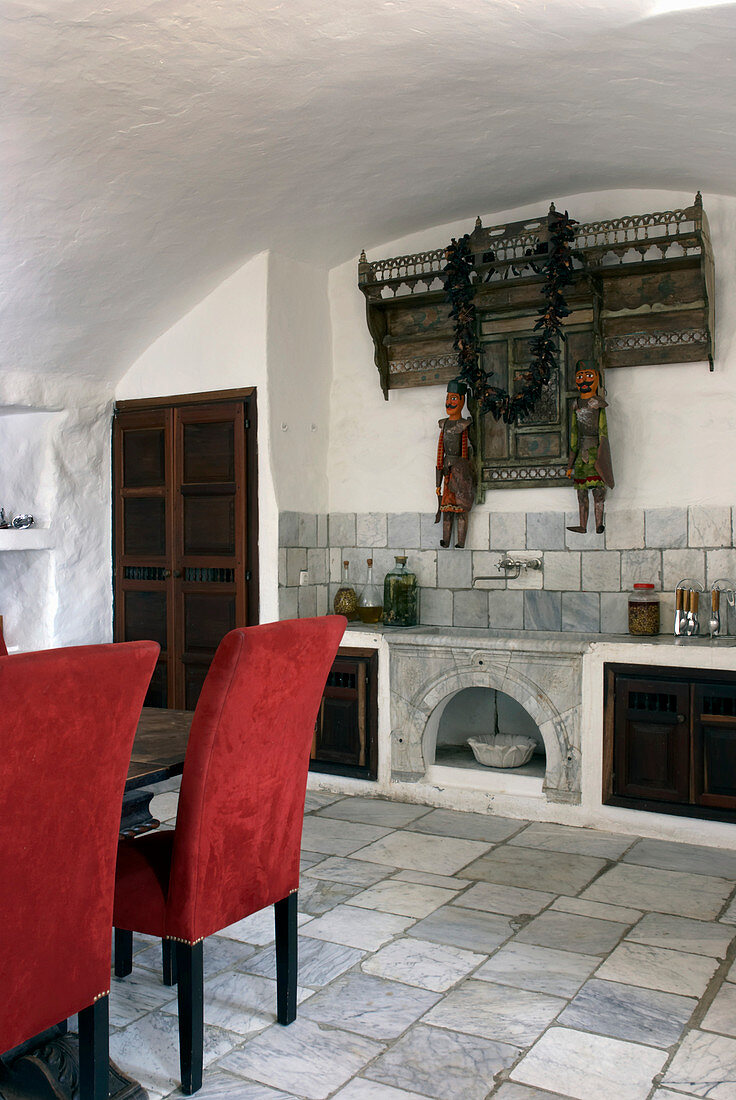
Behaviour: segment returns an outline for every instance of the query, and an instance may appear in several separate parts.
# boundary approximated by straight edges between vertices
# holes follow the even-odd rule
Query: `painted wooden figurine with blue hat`
[[[448,382],[446,400],[447,417],[438,420],[440,430],[436,466],[436,493],[439,499],[435,522],[439,522],[442,515],[443,527],[440,546],[449,548],[452,534],[453,520],[457,518],[457,548],[464,548],[467,532],[468,516],[475,498],[475,481],[468,434],[472,419],[462,417],[467,389],[465,383],[456,378]]]

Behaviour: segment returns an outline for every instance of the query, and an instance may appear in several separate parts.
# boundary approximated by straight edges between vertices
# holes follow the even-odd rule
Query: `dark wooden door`
[[[329,674],[316,724],[310,766],[313,770],[375,779],[377,772],[377,654],[371,650],[341,648]]]
[[[252,397],[226,401],[181,399],[182,404],[174,404],[126,402],[116,410],[113,428],[114,504],[115,636],[118,641],[153,637],[163,648],[145,704],[193,710],[219,640],[233,627],[257,621],[257,605],[253,598],[255,583],[256,512],[254,486],[254,453]]]
[[[625,797],[685,803],[690,802],[690,756],[689,689],[686,684],[652,679],[619,676],[616,680],[615,696],[614,765],[614,794]]]
[[[693,760],[694,782],[693,801],[699,805],[727,809],[736,810],[736,683],[696,683],[694,687],[693,712]]]

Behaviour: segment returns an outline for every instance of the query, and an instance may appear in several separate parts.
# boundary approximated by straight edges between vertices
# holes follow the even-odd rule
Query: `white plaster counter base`
[[[453,809],[673,839],[721,847],[736,848],[736,826],[728,823],[667,815],[602,805],[603,665],[613,662],[680,668],[736,670],[736,638],[680,640],[665,635],[643,640],[626,635],[607,637],[545,632],[460,630],[426,627],[404,630],[350,626],[343,644],[376,648],[379,660],[378,713],[378,773],[376,782],[310,773],[309,788],[356,793]],[[424,763],[423,749],[433,756],[441,701],[462,688],[481,684],[514,695],[539,723],[547,755],[546,781],[510,772],[443,767]],[[422,684],[430,683],[424,703],[417,698]],[[548,679],[543,691],[535,680],[542,672]]]

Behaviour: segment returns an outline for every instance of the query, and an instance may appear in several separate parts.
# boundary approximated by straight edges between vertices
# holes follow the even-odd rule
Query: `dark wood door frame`
[[[257,424],[257,392],[255,387],[120,401],[115,404],[115,414],[126,414],[126,419],[140,414],[142,424],[158,413],[171,425],[175,411],[180,410],[186,414],[187,406],[222,406],[242,404],[245,428],[244,439],[245,455],[244,503],[245,509],[244,555],[245,560],[244,605],[247,609],[247,616],[242,605],[237,620],[252,625],[259,621],[259,544]],[[121,518],[119,502],[113,500],[113,565]],[[167,508],[167,543],[173,546],[173,516],[174,504],[170,502]],[[118,637],[120,612],[114,595],[113,610],[116,627],[115,637]],[[113,465],[119,459],[113,446]],[[112,485],[116,484],[115,471],[113,467]],[[173,604],[169,603],[169,617],[173,612]],[[170,636],[173,623],[169,623]]]

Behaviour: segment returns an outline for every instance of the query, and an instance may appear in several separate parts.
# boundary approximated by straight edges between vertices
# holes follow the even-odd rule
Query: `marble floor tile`
[[[707,957],[640,944],[625,942],[618,946],[603,963],[597,973],[598,978],[689,996],[701,997],[718,966],[717,961]]]
[[[356,1078],[334,1095],[333,1100],[430,1100],[426,1097],[414,1092],[409,1093],[402,1089],[397,1089],[387,1085],[361,1078]]]
[[[288,1027],[274,1026],[257,1035],[220,1060],[221,1068],[310,1100],[323,1100],[357,1074],[383,1050],[381,1044],[346,1031],[321,1029],[315,1022],[299,1018]]]
[[[524,820],[509,819],[492,815],[467,813],[441,809],[435,809],[408,826],[409,830],[444,836],[494,843],[503,842],[524,827]]]
[[[363,798],[355,796],[342,799],[319,811],[317,816],[325,816],[363,824],[383,826],[387,828],[401,828],[428,813],[428,806],[396,802],[375,798]]]
[[[304,929],[301,935],[325,940],[364,950],[375,951],[397,935],[402,934],[413,923],[411,918],[370,910],[360,909],[347,905],[337,907],[321,917],[313,919]]]
[[[122,1030],[110,1032],[110,1056],[119,1067],[137,1081],[148,1091],[165,1097],[180,1081],[178,1026],[178,1017],[161,1012],[151,1012]],[[219,1029],[206,1026],[204,1038],[204,1067],[208,1066],[242,1040],[240,1036]]]
[[[582,894],[583,899],[623,905],[641,909],[707,920],[716,919],[734,885],[724,879],[622,863],[607,870],[590,886]]]
[[[418,918],[422,918],[453,899],[462,887],[456,886],[454,890],[389,879],[374,885],[354,896],[351,900],[352,905],[363,908],[368,908]]]
[[[459,880],[453,876],[436,874],[429,872],[420,871],[408,869],[404,869],[396,872],[391,878],[395,881],[402,881],[434,886],[450,889],[457,891],[465,888],[466,884],[463,880]]]
[[[442,907],[413,925],[408,931],[408,935],[423,939],[451,945],[484,954],[491,952],[512,935],[513,929],[506,918],[449,905]]]
[[[300,872],[303,872],[320,863],[325,859],[324,855],[320,853],[308,853],[302,852],[300,856]]]
[[[175,821],[179,798],[178,791],[171,791],[156,794],[151,801],[149,808],[152,817],[162,822],[167,823],[172,820]]]
[[[353,853],[356,859],[364,859],[369,862],[386,864],[399,868],[410,869],[445,875],[452,875],[485,853],[489,847],[488,843],[399,830]],[[368,828],[368,826],[355,826],[355,828]]]
[[[561,1024],[576,1030],[591,1031],[626,1041],[639,1042],[666,1049],[678,1041],[697,1004],[697,999],[593,978],[585,984],[558,1019]]]
[[[662,1085],[698,1097],[706,1097],[710,1100],[732,1100],[736,1095],[736,1040],[711,1033],[693,1031],[686,1036],[663,1078]]]
[[[322,808],[343,798],[343,795],[329,792],[313,791],[308,790],[305,799],[305,814],[309,814]]]
[[[542,850],[505,845],[495,849],[464,868],[458,877],[479,880],[557,894],[577,894],[605,867],[605,861],[595,857],[573,855]]]
[[[115,1027],[124,1027],[154,1009],[158,1009],[172,998],[172,988],[163,986],[160,971],[158,975],[135,965],[132,973],[122,979],[113,977],[111,981],[109,1005],[110,1024]]]
[[[300,937],[298,943],[298,985],[319,989],[353,966],[364,957],[366,952],[324,940]],[[275,946],[271,945],[244,961],[238,968],[244,972],[275,979],[276,973]]]
[[[263,1030],[275,1022],[276,1018],[277,997],[275,980],[236,971],[221,974],[205,982],[204,1003],[204,1016],[206,1024],[243,1036],[250,1035]],[[311,989],[297,988],[297,1005],[301,1004],[307,998],[313,995]],[[177,1015],[177,1002],[174,998],[162,1011]]]
[[[418,1024],[404,1035],[383,1055],[364,1072],[363,1076],[379,1082],[438,1100],[484,1100],[492,1088],[496,1074],[511,1065],[518,1056],[519,1048],[503,1043]]]
[[[248,1082],[231,1074],[213,1068],[204,1074],[203,1084],[201,1090],[197,1092],[197,1100],[299,1100],[294,1094],[272,1089],[254,1082]],[[175,1095],[182,1095],[178,1089]]]
[[[574,897],[560,896],[552,904],[550,908],[553,910],[618,922],[629,926],[635,924],[643,915],[643,911],[623,906],[592,901]]]
[[[674,1092],[668,1089],[659,1089],[652,1094],[652,1100],[691,1100],[695,1094],[689,1093],[684,1093],[680,1091]]]
[[[594,829],[566,826],[549,823],[536,822],[531,824],[508,841],[508,844],[573,854],[586,855],[617,860],[635,842],[633,837],[599,831]]]
[[[718,923],[699,921],[667,914],[652,913],[646,915],[629,933],[626,938],[630,941],[723,959],[735,934],[736,930]]]
[[[651,1090],[653,1079],[661,1070],[667,1058],[666,1051],[560,1027],[555,1027],[548,1030],[511,1072],[511,1079],[533,1086],[549,1089],[580,1100],[645,1100]]]
[[[653,839],[639,839],[623,858],[623,862],[663,869],[732,880],[736,879],[736,851]]]
[[[477,882],[464,892],[453,904],[463,907],[512,916],[521,916],[534,915],[554,901],[555,894],[483,882]]]
[[[347,857],[334,856],[324,859],[312,866],[304,876],[306,878],[317,878],[359,886],[364,888],[389,876],[393,869],[383,864],[372,864],[368,862]]]
[[[367,825],[310,815],[304,819],[301,847],[307,852],[346,856],[390,833],[389,829],[371,825]]]
[[[353,972],[334,980],[329,986],[313,996],[300,1010],[300,1017],[331,1027],[339,1027],[383,1042],[395,1039],[406,1030],[438,1002],[439,996],[434,992],[383,979],[369,974]]]
[[[365,973],[442,993],[449,989],[483,962],[487,956],[451,946],[407,937],[403,937],[387,945],[365,961],[362,968]]]
[[[493,1095],[493,1100],[569,1100],[569,1097],[563,1097],[558,1093],[552,1093],[546,1090],[534,1088],[508,1081],[502,1085]]]
[[[321,916],[336,906],[351,899],[362,890],[357,886],[318,878],[303,876],[300,881],[298,895],[298,909],[312,916]]]
[[[736,924],[736,895],[731,901],[728,907],[720,919],[723,924]]]
[[[219,931],[218,936],[258,946],[264,946],[275,939],[275,922],[273,906],[269,906]],[[299,927],[311,922],[312,918],[308,914],[298,913],[297,920]]]
[[[615,922],[555,911],[546,911],[535,918],[517,934],[516,941],[563,950],[568,950],[588,955],[607,955],[623,937],[629,926]]]
[[[565,1006],[565,1000],[550,995],[469,979],[446,995],[439,1004],[426,1015],[423,1022],[436,1026],[513,1044],[522,1047],[533,1043]]]
[[[493,955],[491,959],[475,972],[474,978],[567,998],[574,995],[601,962],[598,957],[578,954],[566,951],[560,951],[512,941]]]
[[[705,1031],[711,1031],[736,1038],[736,986],[730,982],[724,982],[713,1001],[701,1024],[701,1028]]]

